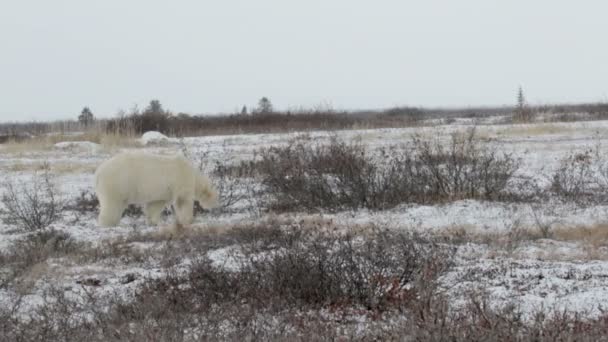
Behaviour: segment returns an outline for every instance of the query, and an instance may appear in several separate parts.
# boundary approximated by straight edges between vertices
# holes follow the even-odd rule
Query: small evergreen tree
[[[242,108],[241,113],[241,115],[247,115],[248,113],[247,105],[246,107],[245,104]]]
[[[155,100],[151,100],[149,104],[145,109],[143,113],[144,115],[149,114],[165,114],[165,112],[159,100],[153,99]]]
[[[266,97],[262,97],[258,102],[258,106],[256,110],[256,113],[261,114],[265,114],[272,113],[273,111],[273,106],[270,100]]]
[[[142,111],[141,115],[134,114],[131,116],[136,122],[137,131],[141,132],[154,131],[158,131],[165,134],[169,133],[169,118],[171,115],[169,111],[165,110],[159,100],[153,99],[146,108]]]
[[[523,88],[520,86],[518,90],[517,97],[517,103],[515,111],[515,117],[516,121],[523,122],[532,122],[532,112],[528,106],[524,95]]]
[[[85,127],[89,127],[94,121],[94,116],[90,109],[88,107],[84,107],[81,113],[78,117],[78,119],[79,123],[83,125]]]

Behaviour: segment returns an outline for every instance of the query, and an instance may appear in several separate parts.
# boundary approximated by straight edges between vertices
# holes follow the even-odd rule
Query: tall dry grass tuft
[[[554,230],[553,236],[555,239],[567,241],[577,241],[588,242],[599,245],[608,245],[608,224],[598,224],[590,226],[566,227],[559,228]]]
[[[141,145],[138,140],[139,136],[135,129],[127,127],[126,129],[106,130],[105,126],[101,124],[97,124],[90,127],[85,131],[65,133],[49,133],[28,139],[9,139],[6,143],[2,145],[1,152],[11,154],[17,154],[31,152],[51,150],[56,143],[63,142],[86,141],[99,144],[105,149],[125,148],[123,147],[132,148],[140,147]]]

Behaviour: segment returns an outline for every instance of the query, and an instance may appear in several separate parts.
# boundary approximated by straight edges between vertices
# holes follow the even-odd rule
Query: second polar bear
[[[175,210],[176,221],[178,225],[190,224],[193,219],[193,201],[197,199],[203,208],[212,208],[218,206],[218,194],[207,177],[203,175],[183,156],[162,156],[139,152],[129,152],[117,155],[102,163],[98,168],[95,174],[95,189],[100,205],[100,211],[97,223],[102,226],[116,226],[119,222],[126,207],[130,204],[143,204],[148,223],[157,225],[160,220],[163,209],[172,203]]]

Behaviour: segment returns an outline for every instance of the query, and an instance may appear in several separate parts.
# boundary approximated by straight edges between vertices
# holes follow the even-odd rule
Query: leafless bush
[[[191,154],[186,145],[182,141],[181,146],[182,153],[189,159],[198,161],[198,167],[201,172],[209,175],[216,189],[221,206],[221,211],[239,210],[238,206],[247,201],[252,202],[258,193],[258,191],[252,179],[257,175],[257,161],[241,161],[237,164],[232,164],[228,161],[224,160],[219,160],[211,161],[207,152],[201,152],[195,155]],[[206,212],[197,201],[195,204],[195,213]]]
[[[590,188],[592,184],[591,155],[589,152],[585,152],[566,157],[566,158],[561,161],[560,166],[553,176],[551,187],[553,192],[562,197],[577,201],[581,200],[581,198],[589,194]]]
[[[473,127],[465,133],[456,133],[452,135],[450,143],[446,145],[438,141],[432,142],[422,140],[417,137],[414,141],[414,152],[420,165],[417,176],[425,182],[429,188],[428,193],[435,201],[474,198],[490,200],[496,200],[507,194],[503,193],[509,182],[519,167],[519,163],[509,154],[497,150],[481,143],[476,136],[476,131]]]
[[[143,210],[141,206],[142,205],[129,204],[125,210],[123,212],[122,217],[126,217],[125,216],[133,218],[138,218],[142,216],[143,214]]]
[[[30,180],[26,181],[14,181],[9,179],[4,182],[2,199],[5,209],[3,210],[4,222],[8,224],[17,224],[29,231],[34,231],[44,229],[59,219],[64,206],[64,202],[59,194],[50,171],[50,166],[46,163],[42,173],[34,174]]]
[[[377,209],[387,208],[406,202],[430,203],[467,198],[494,200],[509,197],[505,189],[519,166],[512,156],[483,146],[475,136],[475,130],[464,135],[456,133],[446,147],[442,142],[430,142],[415,138],[411,151],[394,148],[381,149],[377,155],[372,155],[359,143],[348,144],[334,137],[328,145],[314,145],[305,141],[297,140],[284,147],[276,147],[261,151],[261,162],[257,165],[266,189],[275,199],[273,208],[281,210],[301,209],[314,211],[323,210],[355,209],[362,207]]]
[[[81,215],[92,212],[96,212],[99,207],[99,201],[95,193],[88,190],[81,190],[79,196],[72,201],[66,206],[66,210],[71,210],[75,211]]]
[[[285,147],[274,147],[261,152],[260,172],[263,176],[263,183],[276,198],[276,207],[280,206],[284,209],[296,208],[300,209],[317,210],[322,208],[331,209],[337,209],[345,206],[360,207],[366,200],[367,182],[371,181],[372,174],[375,170],[361,145],[349,145],[334,138],[329,145],[318,145],[314,146],[297,139]]]
[[[502,308],[496,308],[491,305],[485,295],[472,293],[463,308],[450,312],[447,298],[437,296],[422,304],[419,310],[413,312],[417,314],[413,323],[401,327],[401,332],[410,336],[413,340],[424,341],[591,341],[602,340],[608,331],[608,317],[604,316],[596,319],[586,319],[581,315],[564,311],[558,311],[548,312],[544,310],[539,310],[532,314],[530,319],[525,318],[523,312],[515,305],[508,305]]]
[[[555,224],[559,222],[559,219],[555,218],[556,214],[555,212],[555,208],[549,206],[544,208],[544,210],[542,205],[536,204],[531,204],[530,207],[532,214],[532,216],[540,234],[540,237],[545,238],[553,238],[553,228]],[[546,217],[543,211],[549,211],[549,217]]]
[[[0,252],[0,259],[7,272],[4,276],[4,281],[9,281],[17,277],[28,270],[31,266],[44,261],[52,257],[56,257],[68,255],[74,252],[80,248],[80,244],[73,240],[68,233],[51,229],[45,229],[30,233],[22,239],[18,240],[6,251]]]
[[[65,340],[110,341],[288,340],[301,341],[347,340],[387,340],[400,339],[426,341],[587,341],[602,340],[607,332],[606,317],[588,320],[578,315],[565,312],[538,311],[530,317],[513,305],[497,308],[483,294],[473,293],[456,307],[436,281],[449,268],[452,249],[429,239],[406,233],[375,229],[358,236],[317,230],[302,224],[269,223],[227,232],[221,236],[223,248],[231,245],[241,262],[236,269],[227,269],[205,256],[213,244],[201,249],[198,255],[203,255],[184,271],[174,272],[166,268],[163,276],[143,280],[132,296],[124,296],[124,292],[96,291],[86,285],[69,287],[50,287],[42,293],[43,305],[29,307],[25,316],[19,298],[5,298],[0,309],[0,336],[14,341],[46,341]],[[206,237],[198,242],[208,243]]]
[[[29,235],[24,239],[18,241],[13,249],[13,253],[17,259],[28,265],[47,259],[49,257],[57,255],[65,255],[74,251],[78,245],[67,232],[59,231],[50,229],[36,232]]]
[[[184,273],[167,272],[163,277],[147,280],[131,299],[116,295],[101,303],[95,293],[86,294],[66,293],[63,287],[45,293],[47,304],[29,313],[27,319],[21,320],[18,315],[0,307],[0,316],[7,318],[0,325],[2,336],[22,336],[22,340],[53,340],[57,338],[69,340],[184,340],[217,339],[240,340],[244,337],[251,338],[292,336],[298,340],[321,340],[327,336],[341,336],[338,322],[324,319],[316,310],[328,310],[335,315],[368,315],[374,319],[380,319],[381,313],[406,308],[422,287],[429,288],[446,269],[451,251],[431,241],[409,234],[377,230],[370,233],[369,239],[335,233],[304,231],[299,227],[283,228],[273,224],[230,232],[227,237],[245,244],[241,252],[243,264],[232,272],[214,264],[206,257],[201,257]],[[348,328],[354,337],[356,329]]]
[[[310,341],[337,340],[385,340],[400,339],[424,341],[601,341],[608,332],[606,316],[591,320],[568,312],[539,311],[526,316],[515,304],[497,308],[481,293],[473,293],[457,307],[435,282],[449,267],[451,251],[440,244],[411,234],[374,230],[367,236],[354,236],[305,230],[299,227],[258,226],[253,229],[230,232],[229,237],[245,244],[238,250],[243,262],[234,270],[225,269],[203,256],[194,262],[186,272],[168,272],[160,278],[148,279],[130,297],[112,293],[106,298],[87,288],[50,288],[43,293],[44,305],[30,308],[27,315],[20,313],[20,298],[13,298],[0,308],[0,336],[10,340],[22,341],[61,340],[119,341],[278,340]]]
[[[236,167],[228,165],[220,161],[216,161],[212,172],[213,176],[213,181],[217,191],[223,209],[226,210],[248,200],[252,196],[253,190],[253,186],[249,180],[254,172],[254,163],[250,163],[242,162]]]
[[[184,113],[173,115],[166,111],[145,111],[141,113],[135,108],[130,114],[107,120],[106,129],[110,132],[121,132],[127,129],[142,133],[148,130],[154,130],[169,134],[190,135],[223,134],[255,133],[297,131],[319,129],[347,129],[356,124],[365,125],[371,125],[383,127],[387,124],[380,119],[381,113],[376,114],[373,118],[359,118],[343,112],[337,112],[330,110],[300,110],[296,111],[255,113],[257,115],[246,115],[240,114],[211,116],[191,115]],[[391,124],[400,123],[404,125],[408,123],[404,120],[392,120]]]
[[[228,176],[234,178],[253,178],[259,176],[259,172],[261,161],[256,159],[255,153],[252,160],[242,160],[235,164],[229,164],[217,163],[213,171],[213,174],[218,177],[224,177]]]
[[[540,310],[527,320],[515,305],[498,308],[492,307],[484,296],[472,294],[463,307],[456,310],[450,306],[448,298],[440,295],[435,291],[417,299],[408,310],[386,318],[379,315],[374,319],[364,319],[354,310],[352,315],[337,313],[331,309],[322,313],[316,310],[297,310],[272,306],[258,307],[246,302],[227,301],[221,305],[215,305],[200,311],[198,307],[189,309],[182,306],[187,300],[170,291],[170,300],[163,299],[156,291],[164,290],[175,291],[174,284],[168,284],[151,292],[152,297],[145,301],[139,297],[133,302],[126,302],[118,295],[109,303],[111,310],[99,309],[104,303],[91,294],[77,296],[62,289],[50,289],[44,294],[46,305],[40,307],[30,314],[27,320],[20,318],[17,312],[20,307],[20,299],[14,299],[7,305],[0,308],[0,335],[11,341],[144,341],[189,341],[212,340],[234,341],[279,340],[301,341],[354,340],[471,341],[603,341],[608,333],[608,318],[604,316],[594,319],[586,319],[580,315],[567,312],[549,312]],[[197,314],[186,314],[194,310]],[[74,315],[77,311],[85,314]]]
[[[237,270],[227,270],[217,266],[205,257],[199,258],[185,275],[171,274],[163,278],[147,282],[136,295],[134,302],[116,305],[111,312],[117,317],[115,321],[132,327],[120,331],[140,330],[141,326],[167,328],[153,330],[159,333],[200,329],[205,336],[218,324],[246,335],[252,333],[247,326],[267,315],[281,322],[292,313],[326,308],[340,313],[358,309],[375,317],[380,313],[406,307],[422,288],[431,288],[437,277],[447,269],[450,251],[432,242],[410,234],[375,231],[366,239],[333,233],[303,232],[298,229],[265,229],[254,234],[245,231],[247,243],[242,252],[242,263]],[[265,335],[272,326],[260,327]]]
[[[587,151],[572,154],[561,160],[559,168],[553,173],[550,191],[562,199],[581,205],[592,203],[605,203],[608,199],[608,163],[602,159],[600,154],[587,149]]]
[[[424,109],[420,108],[412,107],[394,107],[389,109],[384,112],[387,116],[396,117],[400,117],[407,121],[411,123],[416,123],[422,121],[427,113]]]
[[[361,305],[367,309],[383,311],[403,305],[414,298],[422,286],[430,286],[441,273],[447,269],[450,250],[441,248],[432,242],[415,235],[377,230],[364,238],[360,239],[350,235],[312,234],[287,233],[283,238],[276,242],[277,248],[274,252],[265,252],[254,249],[249,251],[249,261],[244,270],[258,289],[256,292],[281,297],[286,301],[305,305],[322,306]]]

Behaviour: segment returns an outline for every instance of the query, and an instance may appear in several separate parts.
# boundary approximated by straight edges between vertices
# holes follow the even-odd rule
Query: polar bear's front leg
[[[123,202],[118,200],[104,199],[100,199],[100,212],[98,218],[98,224],[103,227],[110,227],[117,226],[120,221],[123,212],[127,205]]]
[[[164,201],[154,201],[152,202],[146,203],[144,207],[144,211],[146,216],[147,223],[151,225],[156,225],[160,222],[163,209],[165,208],[167,203]]]
[[[175,210],[176,222],[179,225],[188,225],[192,223],[193,219],[193,208],[194,202],[192,198],[178,197],[175,202],[174,205]]]

